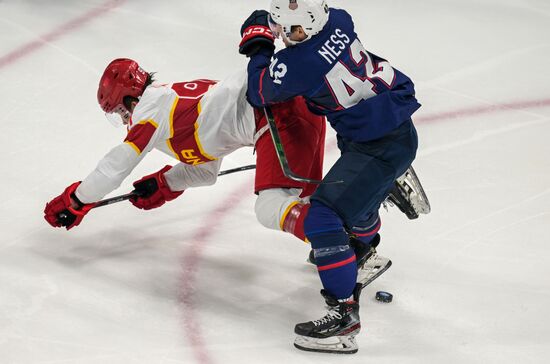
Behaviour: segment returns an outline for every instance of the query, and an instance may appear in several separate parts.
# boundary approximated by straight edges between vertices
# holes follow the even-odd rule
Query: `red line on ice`
[[[0,57],[0,69],[13,63],[38,50],[47,44],[79,28],[98,17],[108,12],[121,5],[126,0],[110,0],[99,6],[94,8],[78,17],[58,26],[58,27],[34,40],[17,48],[9,53]]]
[[[498,104],[467,108],[444,112],[425,115],[423,116],[413,117],[415,124],[420,124],[433,122],[437,122],[450,119],[454,119],[471,116],[501,112],[547,107],[550,107],[550,99],[546,98],[547,99],[530,100],[513,102]]]
[[[206,348],[205,341],[201,332],[199,313],[195,309],[193,298],[196,288],[196,278],[202,252],[209,239],[217,233],[216,228],[229,213],[245,198],[252,192],[251,182],[248,181],[234,189],[230,196],[209,214],[205,216],[203,226],[193,233],[191,246],[182,259],[182,265],[183,271],[179,295],[183,308],[183,323],[185,334],[191,345],[197,362],[201,364],[210,364],[214,363]],[[420,124],[483,114],[543,107],[550,107],[550,99],[535,100],[509,103],[458,110],[427,115],[414,118],[415,122]],[[336,145],[332,143],[327,145],[327,152],[336,149]],[[216,225],[212,225],[213,220]]]
[[[203,217],[202,226],[195,231],[191,239],[191,244],[187,247],[184,255],[181,260],[181,264],[183,272],[181,276],[179,298],[182,305],[182,317],[185,335],[192,346],[193,352],[198,363],[203,364],[210,364],[214,362],[209,355],[206,347],[204,338],[201,331],[199,313],[195,308],[195,303],[193,297],[196,290],[198,268],[203,250],[207,245],[209,240],[218,232],[218,228],[223,224],[223,219],[246,197],[251,195],[253,191],[252,181],[249,180],[239,186],[211,212]]]

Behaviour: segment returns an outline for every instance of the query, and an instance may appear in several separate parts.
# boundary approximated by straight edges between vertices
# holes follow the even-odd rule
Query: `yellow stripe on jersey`
[[[172,106],[171,109],[169,117],[170,135],[167,141],[166,142],[168,147],[172,152],[177,159],[181,161],[181,159],[179,155],[174,149],[171,143],[171,140],[174,136],[174,113],[176,109],[179,99],[180,98],[176,96]]]
[[[144,125],[148,123],[150,124],[156,129],[158,128],[158,124],[152,119],[147,119],[149,120],[144,120],[137,123],[137,125],[141,124]]]
[[[146,146],[150,143],[151,139],[155,132],[158,128],[158,124],[152,119],[143,120],[133,125],[129,131],[124,142],[131,146],[137,153],[139,155],[142,153]]]
[[[125,141],[125,143],[132,147],[136,152],[139,156],[141,153],[141,152],[139,148],[132,142],[129,141]]]
[[[195,129],[194,136],[198,147],[201,154],[205,157],[211,160],[216,160],[218,159],[212,156],[211,156],[205,152],[201,144],[200,139],[198,133],[199,126],[198,123],[198,118],[194,125]],[[200,115],[200,114],[202,110],[201,103],[200,100],[197,106],[198,115]]]

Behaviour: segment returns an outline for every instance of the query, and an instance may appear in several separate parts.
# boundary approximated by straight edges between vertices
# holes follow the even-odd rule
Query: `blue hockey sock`
[[[320,278],[322,282],[324,289],[333,295],[338,299],[345,299],[351,296],[357,280],[357,267],[355,254],[348,244],[348,236],[343,226],[343,222],[334,211],[317,201],[312,201],[310,209],[304,223],[304,231],[313,248]]]
[[[316,257],[317,267],[320,278],[323,284],[324,289],[333,295],[338,299],[345,299],[351,296],[357,280],[357,270],[356,257],[353,249],[350,249],[348,244],[348,249],[346,251],[331,255],[330,256]]]
[[[380,229],[381,225],[381,221],[379,217],[378,213],[376,213],[361,221],[360,221],[350,229],[347,231],[351,234],[358,240],[364,244],[369,245]]]

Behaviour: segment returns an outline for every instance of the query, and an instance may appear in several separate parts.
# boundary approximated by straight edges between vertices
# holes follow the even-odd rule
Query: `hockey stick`
[[[100,207],[127,200],[133,197],[137,197],[140,195],[134,191],[125,194],[106,199],[96,202],[94,208]],[[233,173],[253,169],[257,168],[255,164],[252,164],[222,171],[218,172],[218,176],[221,176]]]
[[[125,194],[102,200],[96,202],[92,208],[96,208],[120,202],[127,200],[133,197],[137,197],[140,195],[136,191],[132,191],[132,192]],[[222,171],[218,172],[218,176],[221,176],[233,173],[253,169],[257,168],[255,164],[247,165],[235,168]],[[67,219],[67,215],[63,212],[58,215],[58,220],[62,221]]]
[[[137,197],[140,195],[134,191],[125,194],[106,199],[96,202],[94,208],[100,207],[127,200],[133,197]],[[255,164],[247,165],[235,168],[222,171],[218,172],[218,176],[221,176],[233,173],[253,169],[257,168]]]
[[[324,181],[311,179],[299,176],[293,173],[289,166],[280,137],[274,118],[273,114],[269,106],[265,106],[264,111],[272,138],[276,151],[283,173],[286,177],[296,181],[309,183],[316,184],[329,184],[342,183],[342,180],[334,181]]]
[[[222,176],[224,175],[233,173],[248,170],[257,168],[255,164],[250,164],[252,165],[247,165],[226,170],[218,172],[218,176]]]

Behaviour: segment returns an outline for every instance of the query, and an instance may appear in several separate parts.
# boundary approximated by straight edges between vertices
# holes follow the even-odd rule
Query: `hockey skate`
[[[325,299],[328,311],[326,315],[320,319],[297,324],[295,327],[296,338],[293,346],[301,350],[326,353],[349,354],[357,353],[358,348],[355,337],[360,331],[361,327],[359,313],[359,298],[361,290],[361,285],[357,284],[353,293],[353,301],[341,302],[324,290],[320,291]]]
[[[416,173],[411,165],[404,174],[399,177],[395,182],[393,187],[390,191],[388,196],[383,204],[387,209],[387,204],[396,206],[410,219],[415,219],[419,217],[419,214],[427,214],[431,211],[431,207],[429,201]]]
[[[380,241],[380,237],[377,233],[369,245],[363,244],[357,239],[353,237],[350,238],[350,245],[355,251],[358,273],[357,282],[361,284],[363,288],[371,283],[385,272],[392,264],[391,260],[377,254],[376,249]],[[312,264],[316,264],[313,250],[311,250],[307,261]]]
[[[371,283],[380,276],[388,269],[391,267],[392,263],[390,259],[377,254],[376,249],[380,241],[380,237],[377,233],[370,244],[371,245],[365,245],[358,240],[352,237],[350,240],[350,244],[355,250],[358,271],[357,282],[361,284],[363,288]]]

